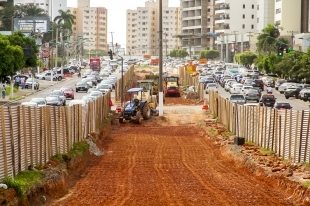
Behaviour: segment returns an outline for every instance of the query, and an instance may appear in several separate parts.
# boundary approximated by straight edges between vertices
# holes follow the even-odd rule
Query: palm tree
[[[53,21],[59,25],[61,25],[63,29],[67,29],[72,32],[72,26],[74,22],[75,17],[72,13],[71,15],[71,11],[69,9],[66,11],[60,10],[58,11],[60,15],[55,17]]]
[[[23,5],[23,10],[24,16],[32,16],[37,17],[48,16],[45,10],[36,5],[32,5],[28,4],[24,6]]]

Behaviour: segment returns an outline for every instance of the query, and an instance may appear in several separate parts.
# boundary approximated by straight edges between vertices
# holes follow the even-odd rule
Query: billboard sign
[[[23,33],[33,33],[31,32],[40,33],[47,33],[50,27],[50,21],[49,17],[24,17],[22,18],[14,18],[14,31],[20,31]]]

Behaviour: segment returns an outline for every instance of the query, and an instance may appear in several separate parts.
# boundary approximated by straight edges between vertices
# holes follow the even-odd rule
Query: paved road
[[[292,98],[286,99],[284,95],[279,93],[277,90],[273,89],[273,93],[277,99],[277,101],[289,102],[295,111],[296,110],[309,110],[309,102],[305,102],[299,99]],[[225,91],[224,88],[222,88],[219,84],[218,89],[218,91],[221,96],[225,98],[228,98],[230,95],[230,93]],[[263,92],[266,93],[266,91]]]
[[[27,102],[31,100],[33,98],[44,98],[50,94],[52,90],[56,89],[60,89],[62,87],[71,86],[69,87],[75,88],[75,84],[81,80],[81,78],[78,78],[77,75],[74,75],[71,79],[67,79],[67,80],[60,83],[51,87],[36,93],[30,95],[19,101],[12,104],[10,105],[18,105],[23,102]],[[79,93],[75,93],[75,99],[81,99],[85,94],[86,96],[86,92],[77,92]],[[117,76],[118,80],[121,76],[121,72],[120,74],[118,69],[112,74],[116,76]],[[114,99],[115,94],[113,89],[113,91],[111,94],[112,99]],[[70,103],[71,99],[67,99],[66,102],[67,106]],[[85,69],[81,71],[83,72],[87,69]]]

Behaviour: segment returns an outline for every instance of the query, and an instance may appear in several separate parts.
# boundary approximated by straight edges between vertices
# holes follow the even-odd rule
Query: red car
[[[63,87],[59,90],[62,90],[64,93],[67,99],[70,98],[70,99],[74,99],[74,92],[73,88],[69,87]]]

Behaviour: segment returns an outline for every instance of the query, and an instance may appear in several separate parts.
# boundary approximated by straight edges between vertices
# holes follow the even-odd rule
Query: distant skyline
[[[110,32],[114,32],[113,35],[113,40],[114,44],[117,43],[123,47],[125,47],[126,43],[126,10],[129,9],[135,9],[138,7],[144,7],[145,5],[146,0],[95,0],[91,0],[91,7],[105,7],[108,11],[108,39],[107,43],[111,43],[112,39]],[[179,7],[180,5],[180,0],[169,0],[169,7]],[[77,1],[75,0],[68,0],[68,7],[76,7],[77,5]]]

